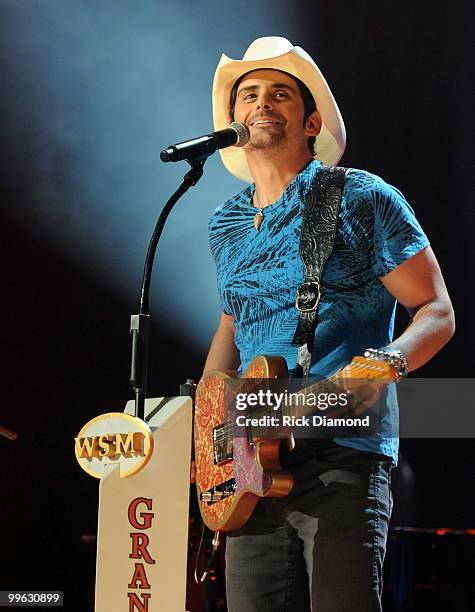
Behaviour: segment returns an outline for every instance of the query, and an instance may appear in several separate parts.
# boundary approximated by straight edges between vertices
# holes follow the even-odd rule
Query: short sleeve
[[[421,226],[416,218],[413,210],[399,190],[385,182],[379,177],[363,171],[350,171],[345,186],[345,194],[347,210],[351,216],[355,215],[359,247],[365,251],[374,274],[378,277],[382,277],[429,245],[429,241]]]

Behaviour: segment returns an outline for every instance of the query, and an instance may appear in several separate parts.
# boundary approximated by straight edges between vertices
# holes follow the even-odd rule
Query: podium
[[[128,447],[121,446],[122,454],[111,452],[109,457],[89,457],[89,465],[100,462],[109,466],[100,481],[96,576],[95,612],[185,612],[192,420],[192,398],[176,397],[166,401],[161,398],[145,400],[145,420],[150,428],[148,443],[149,457],[138,468],[128,469],[127,462],[140,454],[131,446],[137,438],[129,431],[119,433],[127,441]],[[85,432],[91,445],[102,448],[108,443],[113,445],[118,428],[134,427],[135,420],[141,428],[149,429],[135,417],[112,413],[94,419],[82,429],[76,441],[76,452],[78,456],[78,440],[85,441],[79,436]],[[125,409],[125,415],[134,415],[134,401],[129,401]],[[77,459],[85,470],[93,473],[81,463],[86,461],[83,456]],[[163,407],[156,409],[163,402]]]

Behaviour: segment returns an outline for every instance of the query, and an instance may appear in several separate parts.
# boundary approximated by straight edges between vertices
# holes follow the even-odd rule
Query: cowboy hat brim
[[[322,118],[322,129],[316,140],[314,154],[315,158],[330,166],[338,163],[344,152],[346,141],[346,132],[342,117],[329,87],[318,67],[310,56],[300,47],[291,45],[288,40],[278,37],[267,37],[258,41],[284,41],[293,48],[282,54],[272,56],[268,49],[273,45],[268,42],[266,51],[271,56],[261,59],[245,60],[234,60],[223,54],[217,67],[213,84],[213,111],[214,127],[216,131],[226,128],[230,122],[229,113],[230,96],[234,83],[245,74],[251,71],[261,69],[273,69],[285,72],[298,78],[306,85],[313,96]],[[220,151],[224,165],[232,174],[244,181],[252,183],[253,179],[242,148],[228,147]]]

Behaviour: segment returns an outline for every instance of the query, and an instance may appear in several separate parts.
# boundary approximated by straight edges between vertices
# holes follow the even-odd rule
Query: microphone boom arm
[[[130,317],[130,332],[132,337],[131,366],[130,381],[135,393],[135,416],[144,420],[145,399],[147,390],[150,325],[149,300],[149,293],[151,277],[156,249],[167,219],[173,207],[189,188],[196,185],[203,174],[203,166],[208,156],[215,151],[192,160],[187,160],[191,167],[184,177],[183,181],[177,190],[169,199],[162,210],[158,219],[148,247],[144,268],[140,299],[139,313]]]

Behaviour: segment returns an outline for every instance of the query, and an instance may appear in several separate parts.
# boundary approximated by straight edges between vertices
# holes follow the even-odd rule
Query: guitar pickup
[[[213,503],[217,502],[227,497],[234,495],[236,487],[235,480],[231,479],[221,484],[216,486],[209,490],[201,492],[200,496],[200,500],[204,502]]]
[[[230,422],[225,422],[224,424],[213,429],[212,435],[213,441],[213,459],[215,465],[220,465],[233,458],[233,442]]]

